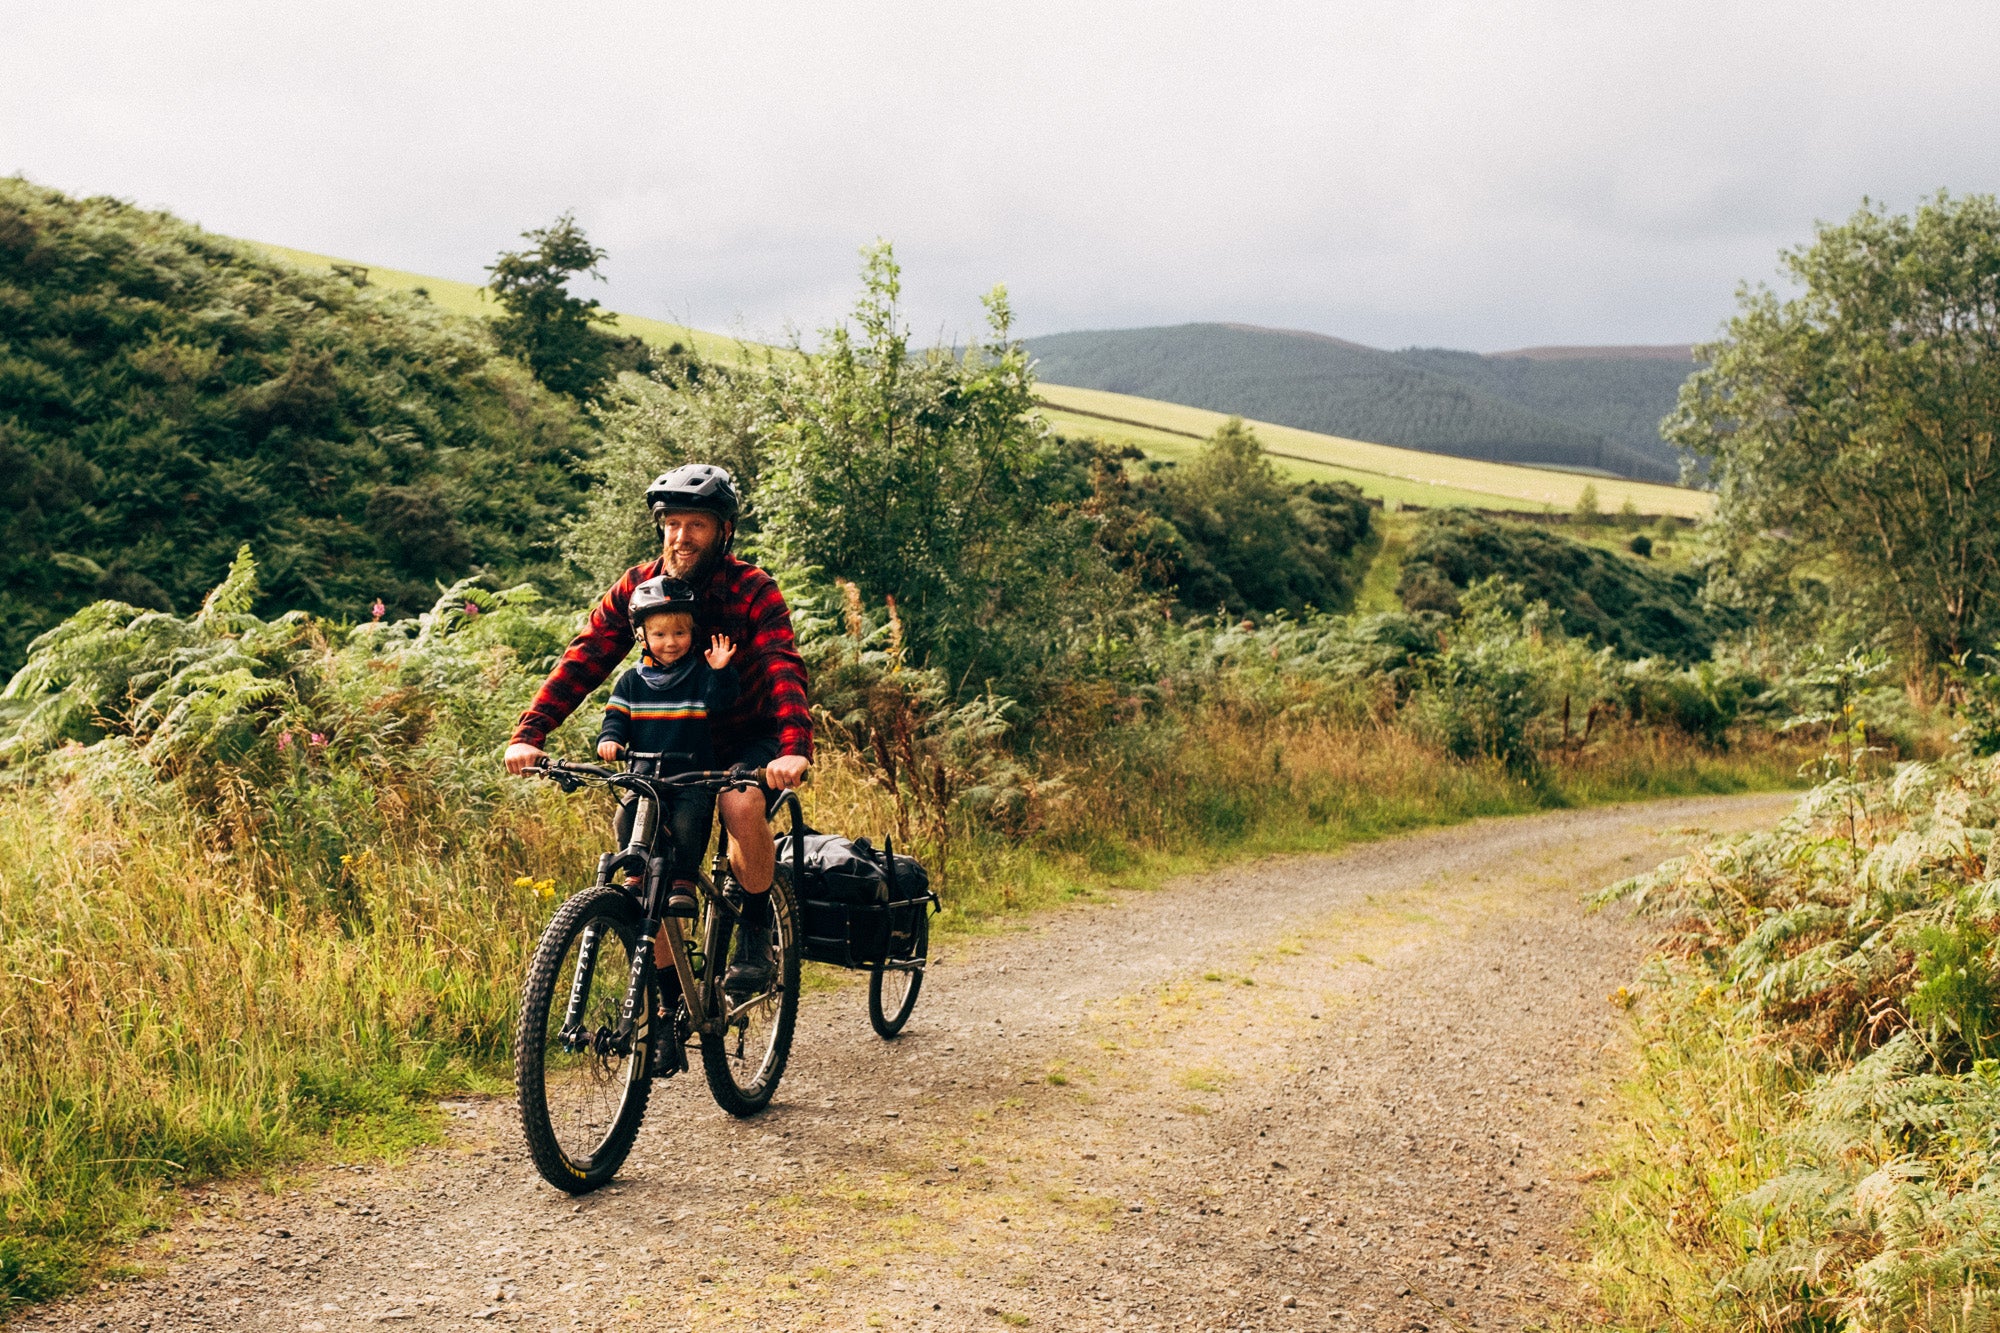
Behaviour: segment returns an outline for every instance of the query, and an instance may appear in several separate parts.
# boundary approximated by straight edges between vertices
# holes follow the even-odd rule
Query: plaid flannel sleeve
[[[629,570],[593,608],[586,623],[568,647],[517,724],[511,741],[539,746],[607,678],[628,653],[634,640],[627,613],[630,596],[644,567]]]
[[[747,618],[751,628],[750,664],[743,673],[742,698],[761,700],[766,718],[773,724],[781,755],[813,756],[813,737],[807,690],[807,673],[794,636],[788,608],[775,581],[765,580],[752,601]]]

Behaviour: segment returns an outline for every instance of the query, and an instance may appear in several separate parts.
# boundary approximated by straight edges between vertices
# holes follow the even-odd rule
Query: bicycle
[[[609,1182],[630,1152],[649,1102],[658,1043],[672,1074],[688,1069],[686,1044],[698,1036],[706,1081],[718,1105],[738,1118],[754,1115],[770,1103],[788,1061],[799,997],[798,912],[791,888],[780,875],[770,888],[772,983],[759,995],[734,1000],[723,991],[722,974],[745,897],[728,869],[728,829],[722,828],[710,873],[700,875],[694,911],[669,916],[666,909],[675,858],[669,829],[664,851],[653,847],[667,798],[673,790],[701,786],[719,791],[760,787],[762,771],[688,772],[665,778],[573,761],[550,761],[528,770],[570,792],[593,785],[635,794],[631,834],[625,848],[601,855],[594,883],[569,898],[546,926],[527,973],[515,1041],[516,1083],[522,1127],[536,1170],[555,1188],[580,1195]],[[652,963],[657,938],[665,938],[679,984],[679,1000],[665,1014]],[[795,829],[804,827],[796,794],[777,793],[770,812],[789,805]],[[631,755],[634,767],[685,756]],[[683,921],[696,923],[693,936],[683,935]]]

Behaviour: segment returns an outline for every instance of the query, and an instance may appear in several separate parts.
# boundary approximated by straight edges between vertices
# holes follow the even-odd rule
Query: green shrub
[[[1418,688],[1408,707],[1419,730],[1457,758],[1496,758],[1518,773],[1536,769],[1541,751],[1559,738],[1551,732],[1558,708],[1572,707],[1580,695],[1585,707],[1603,692],[1604,662],[1582,645],[1563,636],[1548,605],[1529,600],[1520,587],[1493,576],[1470,587],[1461,601],[1457,623],[1443,634],[1444,647],[1424,664]]]
[[[1668,727],[1715,747],[1725,743],[1730,730],[1743,714],[1746,703],[1762,692],[1764,685],[1757,678],[1706,662],[1678,669],[1654,657],[1625,665],[1616,685],[1629,718],[1656,727]]]
[[[1345,482],[1290,483],[1281,478],[1252,431],[1232,417],[1209,438],[1193,461],[1150,470],[1128,487],[1121,467],[1098,474],[1098,499],[1114,487],[1123,502],[1167,525],[1171,535],[1152,532],[1129,520],[1099,542],[1126,550],[1144,543],[1144,558],[1130,561],[1186,606],[1200,613],[1222,610],[1230,614],[1343,610],[1352,600],[1361,572],[1353,564],[1372,534],[1372,512],[1359,490]]]
[[[1924,927],[1915,940],[1918,981],[1911,993],[1908,1008],[1910,1020],[1926,1029],[1931,1048],[1938,1051],[1961,1050],[1973,1061],[1993,1057],[2000,1042],[2000,980],[1994,969],[1994,938],[1990,929],[1983,928],[1974,920],[1962,920],[1951,928],[1940,925]]]
[[[1736,613],[1703,605],[1701,580],[1691,573],[1667,571],[1626,558],[1538,525],[1505,521],[1454,510],[1424,515],[1405,555],[1397,591],[1407,609],[1452,612],[1462,591],[1483,579],[1498,576],[1520,585],[1529,596],[1561,611],[1563,631],[1631,659],[1658,656],[1683,665],[1707,658],[1720,635],[1742,623]]]

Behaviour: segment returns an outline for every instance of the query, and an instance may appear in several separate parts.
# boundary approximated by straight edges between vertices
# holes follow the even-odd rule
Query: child
[[[604,717],[596,752],[609,762],[625,754],[670,754],[653,769],[658,776],[712,768],[715,762],[708,718],[733,703],[739,691],[737,673],[729,664],[736,651],[728,637],[715,635],[705,655],[693,654],[695,593],[684,581],[662,576],[639,584],[629,602],[634,633],[644,647],[640,664],[619,677]],[[671,914],[693,915],[695,879],[709,836],[715,800],[713,790],[681,789],[660,813],[660,828],[672,830],[676,850],[666,911]],[[615,827],[621,847],[630,836],[632,797],[621,806]]]

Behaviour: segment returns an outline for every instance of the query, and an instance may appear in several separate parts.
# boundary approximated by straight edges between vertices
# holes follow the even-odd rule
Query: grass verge
[[[1606,1316],[1590,1327],[1709,1330],[1741,1327],[1718,1297],[1728,1275],[1763,1246],[1755,1215],[1728,1206],[1783,1172],[1790,1157],[1791,1104],[1813,1079],[1798,1053],[1744,1012],[1740,1001],[1697,973],[1677,969],[1657,977],[1634,1012],[1633,1063],[1614,1089],[1610,1123],[1591,1164],[1583,1236],[1589,1255],[1578,1274]]]

